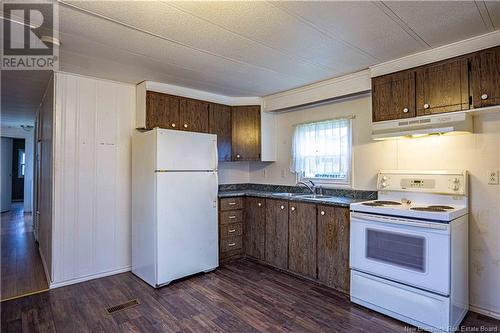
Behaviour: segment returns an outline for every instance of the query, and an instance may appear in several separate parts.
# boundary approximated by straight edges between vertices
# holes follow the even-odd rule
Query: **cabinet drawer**
[[[221,248],[221,252],[231,251],[233,250],[242,249],[242,237],[240,236],[235,236],[237,237],[232,237],[221,239],[220,243]]]
[[[220,200],[220,209],[221,211],[232,210],[241,209],[243,206],[243,201],[241,197],[237,197],[233,198],[224,198]]]
[[[242,210],[237,210],[233,211],[224,211],[220,213],[220,223],[223,224],[229,224],[242,222],[243,218],[243,214]]]
[[[221,233],[221,238],[225,238],[229,237],[240,236],[242,235],[242,223],[233,223],[231,224],[221,225],[221,229],[220,227]]]

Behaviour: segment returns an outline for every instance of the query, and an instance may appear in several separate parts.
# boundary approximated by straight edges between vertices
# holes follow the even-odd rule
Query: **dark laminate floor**
[[[1,314],[2,332],[40,331],[45,332],[155,332],[301,332],[404,332],[405,324],[350,303],[347,297],[331,290],[287,275],[247,260],[238,260],[225,265],[214,272],[184,280],[155,291],[129,272],[57,289],[35,295],[2,303]],[[481,326],[498,327],[499,322],[470,312],[462,324],[468,328]],[[110,315],[106,314],[105,308],[138,297],[141,305]]]
[[[32,215],[23,213],[23,203],[13,203],[10,211],[1,214],[1,267],[0,274],[1,292],[0,299],[3,300],[28,293],[44,290],[48,288],[42,263],[33,235]]]

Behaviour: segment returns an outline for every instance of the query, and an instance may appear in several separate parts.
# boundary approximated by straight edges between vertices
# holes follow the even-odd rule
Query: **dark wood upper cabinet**
[[[218,135],[217,136],[218,157],[219,161],[231,161],[231,148],[232,144],[231,142],[232,138],[231,129],[231,107],[224,105],[214,103],[210,103],[209,108],[209,133]]]
[[[473,55],[471,63],[471,74],[472,99],[473,107],[475,108],[491,106],[500,104],[500,46],[480,51]]]
[[[469,93],[468,70],[468,57],[459,57],[452,59],[421,67],[416,70],[416,115],[419,116],[458,111],[469,109]]]
[[[317,257],[318,279],[324,283],[345,293],[349,293],[350,272],[349,271],[349,209],[341,207],[325,206],[320,205],[318,208],[317,231]]]
[[[261,156],[261,123],[260,106],[236,106],[232,108],[232,160],[237,161],[259,161]]]
[[[415,117],[415,75],[414,71],[405,71],[373,78],[372,79],[372,116],[374,122]]]
[[[179,107],[180,97],[160,93],[149,91],[146,94],[146,128],[151,129],[157,127],[171,129],[179,129]]]
[[[246,197],[245,212],[245,227],[244,236],[245,234],[244,242],[245,254],[251,257],[261,260],[265,260],[265,246],[266,224],[266,210],[265,199],[260,198]]]
[[[305,276],[316,278],[316,205],[314,204],[295,202],[290,202],[289,207],[289,240],[288,245],[289,253],[289,257],[288,261],[290,270]]]
[[[265,261],[273,266],[284,269],[288,269],[288,201],[282,200],[266,199],[266,222],[265,245]]]
[[[196,132],[208,133],[209,113],[209,103],[204,101],[197,100],[186,98],[181,98],[180,103],[180,120],[181,130]]]

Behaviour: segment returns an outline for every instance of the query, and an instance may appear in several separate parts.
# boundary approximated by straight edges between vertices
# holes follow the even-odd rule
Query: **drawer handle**
[[[326,214],[324,213],[326,212],[322,211],[319,213],[323,216]]]
[[[409,109],[405,107],[403,110],[404,113],[408,113],[409,111]]]
[[[229,219],[234,219],[237,217],[234,215],[232,215],[227,218]]]
[[[236,202],[229,202],[228,205],[233,206],[231,205],[236,205]]]
[[[235,229],[232,229],[228,230],[228,233],[233,233],[237,230]]]
[[[235,243],[229,243],[228,246],[231,247],[235,246],[237,244]]]
[[[488,99],[488,95],[486,94],[482,94],[481,97],[482,100],[484,100]]]
[[[424,103],[424,107],[423,105],[424,109],[429,109],[430,105],[426,103],[425,105]]]

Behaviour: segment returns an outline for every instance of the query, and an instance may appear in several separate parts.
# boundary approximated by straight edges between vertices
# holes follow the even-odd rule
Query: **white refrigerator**
[[[132,146],[132,272],[155,288],[167,285],[174,280],[198,273],[214,270],[218,265],[218,238],[217,205],[218,184],[217,173],[217,135],[160,129],[156,129],[145,132],[136,132],[133,137]]]

